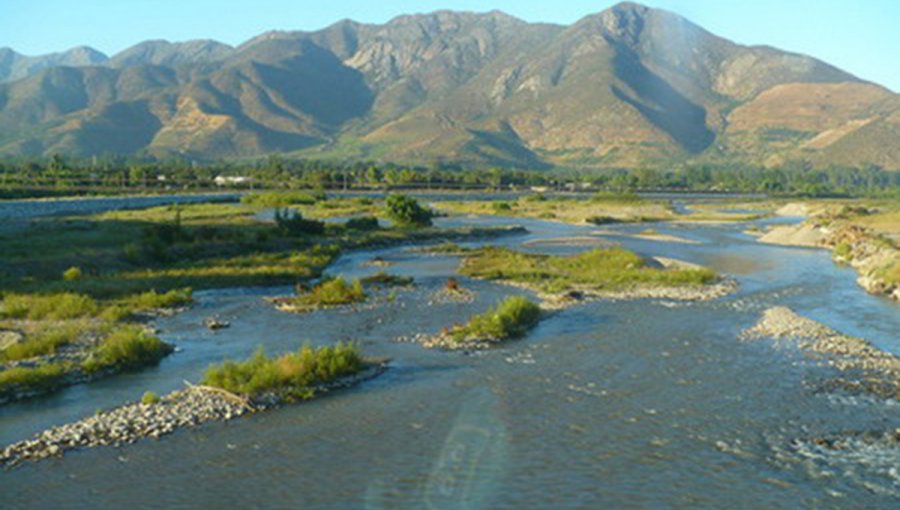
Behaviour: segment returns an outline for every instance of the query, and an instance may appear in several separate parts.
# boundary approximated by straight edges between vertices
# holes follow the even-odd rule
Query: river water
[[[604,227],[603,237],[646,255],[662,255],[706,265],[739,280],[738,293],[712,302],[687,304],[656,300],[583,303],[551,316],[524,338],[493,351],[471,355],[433,351],[393,339],[418,332],[432,333],[482,310],[509,294],[526,292],[460,277],[461,285],[478,293],[472,303],[434,303],[433,295],[455,271],[458,258],[422,255],[404,247],[356,252],[341,258],[329,271],[351,277],[378,271],[364,263],[376,255],[393,262],[390,272],[416,277],[417,287],[371,306],[295,315],[276,312],[261,297],[289,293],[289,288],[245,288],[198,292],[194,308],[158,322],[162,337],[180,349],[155,368],[72,388],[46,398],[0,407],[0,444],[17,441],[42,429],[138,398],[146,389],[164,393],[200,378],[207,364],[248,355],[260,344],[271,353],[344,339],[358,339],[366,353],[393,358],[391,369],[380,378],[323,398],[120,448],[95,448],[0,473],[0,508],[301,508],[305,509],[656,508],[897,508],[900,503],[900,448],[865,444],[839,451],[820,451],[807,442],[811,437],[900,427],[900,406],[895,402],[822,390],[820,384],[836,374],[785,343],[738,340],[739,331],[752,325],[766,308],[783,304],[843,332],[864,337],[883,348],[900,354],[900,308],[857,287],[853,270],[834,265],[826,251],[761,245],[742,232],[747,224],[652,224],[656,231],[694,240],[696,244],[642,240],[626,235],[649,227],[645,225]],[[530,233],[494,241],[530,251],[565,253],[587,249],[600,229],[521,219],[457,217],[440,219],[441,224],[523,224]],[[210,333],[200,322],[213,313],[233,323],[231,328]],[[552,241],[577,236],[581,245]]]

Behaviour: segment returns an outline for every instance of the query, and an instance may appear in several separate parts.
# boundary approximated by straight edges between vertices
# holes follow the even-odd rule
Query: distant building
[[[241,176],[226,176],[220,175],[214,178],[214,182],[216,185],[221,187],[226,186],[240,186],[249,185],[252,181],[251,177]]]

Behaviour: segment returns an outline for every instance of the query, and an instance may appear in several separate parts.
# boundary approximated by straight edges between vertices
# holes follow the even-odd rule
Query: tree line
[[[8,197],[138,190],[206,190],[214,188],[341,189],[401,189],[405,188],[498,190],[543,187],[557,190],[698,191],[778,194],[816,197],[845,196],[897,195],[900,185],[900,172],[887,171],[876,166],[860,168],[835,166],[819,169],[793,163],[777,168],[766,168],[738,163],[726,165],[701,164],[666,170],[644,168],[591,170],[525,170],[501,168],[467,168],[450,164],[414,166],[359,161],[347,162],[283,158],[276,155],[250,162],[229,161],[200,163],[187,160],[142,160],[113,156],[84,159],[68,159],[55,155],[49,158],[25,158],[0,160],[0,196]]]

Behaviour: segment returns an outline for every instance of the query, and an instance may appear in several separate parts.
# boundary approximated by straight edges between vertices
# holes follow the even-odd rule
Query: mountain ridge
[[[819,167],[834,162],[852,166],[874,164],[890,169],[900,169],[900,155],[876,146],[900,141],[900,121],[894,107],[897,94],[811,57],[764,46],[743,46],[711,33],[675,13],[624,2],[568,25],[529,23],[497,10],[485,13],[446,11],[398,16],[381,25],[342,20],[317,31],[269,31],[233,47],[212,40],[144,41],[110,57],[92,55],[88,66],[44,64],[29,76],[0,85],[0,155],[135,153],[205,159],[260,156],[275,152],[311,158],[368,159],[408,163],[452,161],[463,164],[533,167],[655,167],[692,162],[720,163],[729,161],[772,166],[796,160]],[[110,136],[118,130],[135,137]],[[0,80],[5,56],[0,49]]]

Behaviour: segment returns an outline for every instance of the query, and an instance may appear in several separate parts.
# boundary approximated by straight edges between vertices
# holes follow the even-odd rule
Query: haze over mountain
[[[267,32],[235,48],[213,41],[146,41],[109,58],[87,47],[42,57],[24,57],[4,48],[0,54],[0,126],[0,155],[91,155],[104,153],[178,155],[201,159],[257,156],[279,151],[309,157],[427,163],[433,161],[540,168],[552,166],[587,167],[662,166],[685,161],[738,161],[775,166],[794,159],[820,166],[834,164],[900,169],[900,96],[811,57],[767,47],[737,45],[667,11],[624,2],[569,26],[527,23],[497,11],[482,14],[446,11],[398,17],[381,26],[344,21],[315,32]]]

